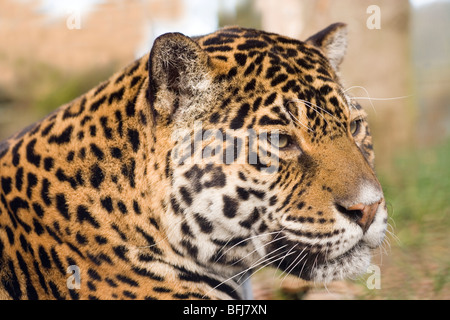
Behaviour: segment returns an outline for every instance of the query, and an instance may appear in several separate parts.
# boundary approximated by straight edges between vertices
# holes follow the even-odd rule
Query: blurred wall
[[[184,0],[112,0],[98,1],[86,11],[68,8],[53,15],[41,0],[0,0],[0,141],[27,125],[37,120],[61,104],[69,101],[131,62],[141,53],[149,50],[155,24],[166,21],[176,21],[184,14]],[[66,0],[59,3],[71,3]],[[71,2],[76,6],[77,0]]]
[[[131,62],[135,57],[136,50],[143,43],[145,36],[151,33],[152,19],[157,18],[161,20],[176,20],[181,16],[183,9],[183,2],[179,0],[156,0],[148,1],[132,0],[108,1],[102,2],[92,7],[92,11],[84,12],[68,11],[57,17],[50,18],[43,10],[41,1],[36,0],[30,1],[0,0],[0,39],[2,46],[0,64],[0,83],[13,80],[15,63],[22,60],[29,60],[41,62],[52,65],[63,70],[70,70],[85,69],[107,64],[116,61],[123,63]]]
[[[432,5],[426,6],[418,10],[413,13],[413,24],[411,32],[413,39],[412,54],[414,58],[414,83],[418,99],[418,132],[421,143],[426,145],[441,141],[450,138],[450,38],[447,31],[450,30],[450,1],[445,2],[437,2]]]
[[[256,0],[256,5],[262,16],[262,26],[264,30],[285,34],[295,38],[303,40],[334,22],[343,22],[348,24],[349,38],[347,55],[341,67],[342,77],[347,88],[361,86],[365,88],[353,88],[348,91],[352,96],[363,97],[359,100],[368,112],[372,128],[375,133],[375,145],[377,156],[377,162],[389,161],[392,155],[398,147],[409,145],[415,136],[414,131],[416,111],[414,97],[389,100],[363,100],[369,97],[378,99],[410,96],[414,94],[411,68],[410,21],[411,8],[408,0],[301,0]],[[381,29],[369,29],[366,22],[372,14],[367,14],[367,8],[372,5],[380,6]]]
[[[225,1],[228,7],[235,5],[234,21],[227,20],[227,24],[237,23],[243,26],[260,28],[300,39],[304,39],[332,23],[339,21],[347,23],[349,30],[349,44],[347,56],[342,66],[342,75],[350,94],[359,97],[368,112],[374,133],[378,162],[389,161],[396,149],[413,146],[419,139],[429,143],[444,134],[450,135],[450,114],[448,90],[441,84],[448,80],[448,74],[440,77],[442,70],[449,70],[448,55],[443,58],[447,64],[429,64],[431,55],[416,54],[414,62],[412,35],[419,35],[419,46],[438,52],[445,52],[445,47],[430,45],[437,33],[432,28],[445,30],[448,7],[436,8],[412,28],[415,17],[408,0],[304,0],[216,0],[224,6]],[[66,81],[91,69],[94,73],[103,69],[117,70],[150,48],[151,42],[163,26],[172,24],[186,33],[197,21],[210,19],[217,15],[220,21],[221,13],[214,10],[210,2],[197,0],[98,0],[91,10],[80,15],[80,28],[70,29],[67,25],[73,12],[65,12],[51,20],[39,0],[0,0],[0,139],[44,115],[54,104],[41,111],[35,109],[32,103],[44,95],[61,90],[58,86],[61,77],[53,81],[45,80],[39,69],[50,77],[53,71],[62,74]],[[366,8],[376,4],[381,10],[381,29],[370,30],[366,24],[370,16]],[[185,12],[194,10],[198,15],[194,18],[187,16]],[[2,102],[11,98],[16,101],[13,107]],[[442,32],[443,39],[437,43],[448,43],[450,38]],[[17,111],[21,112],[21,116],[16,118]]]

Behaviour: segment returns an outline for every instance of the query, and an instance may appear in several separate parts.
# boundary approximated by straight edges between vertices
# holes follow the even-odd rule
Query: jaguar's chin
[[[332,281],[358,277],[366,272],[370,265],[371,257],[371,249],[367,244],[361,241],[344,253],[334,258],[330,259],[321,252],[312,252],[304,249],[297,252],[292,252],[276,266],[284,271],[293,275],[309,281],[313,281],[317,283],[328,283]]]
[[[324,262],[313,267],[310,272],[310,280],[321,283],[328,283],[332,281],[351,278],[355,278],[367,272],[368,267],[370,266],[371,256],[371,249],[364,243],[359,243],[345,253],[329,261],[325,260]]]

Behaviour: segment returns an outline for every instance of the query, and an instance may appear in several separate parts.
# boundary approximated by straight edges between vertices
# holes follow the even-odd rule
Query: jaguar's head
[[[365,272],[370,262],[370,250],[382,244],[387,224],[387,214],[382,189],[373,170],[374,156],[365,112],[347,95],[338,78],[338,69],[346,49],[346,28],[344,24],[334,24],[303,42],[275,34],[250,29],[226,28],[205,36],[189,38],[181,34],[165,34],[155,41],[149,60],[149,84],[148,99],[153,110],[157,152],[166,157],[165,172],[169,187],[165,199],[167,211],[161,219],[169,240],[180,254],[191,257],[202,267],[232,276],[244,271],[271,265],[303,278],[323,282],[348,277]]]

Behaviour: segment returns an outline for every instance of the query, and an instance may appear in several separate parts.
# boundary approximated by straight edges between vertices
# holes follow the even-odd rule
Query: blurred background
[[[358,279],[333,283],[325,287],[297,280],[267,269],[259,271],[254,277],[254,294],[257,299],[450,299],[450,67],[450,1],[413,0],[126,0],[0,0],[0,141],[63,104],[75,98],[150,50],[153,40],[160,34],[171,31],[178,31],[191,36],[209,33],[226,24],[265,29],[302,40],[334,22],[346,22],[349,28],[349,49],[341,70],[348,92],[358,98],[369,114],[376,154],[376,169],[384,189],[390,213],[388,238],[383,248],[375,253],[373,264],[380,268],[379,288],[368,285],[374,275],[370,272]]]

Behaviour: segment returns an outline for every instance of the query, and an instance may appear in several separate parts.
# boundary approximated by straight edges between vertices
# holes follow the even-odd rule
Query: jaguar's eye
[[[269,140],[271,144],[279,149],[282,149],[287,147],[291,145],[292,140],[290,136],[285,134],[278,134],[280,135],[269,136]],[[278,139],[275,138],[278,137]]]
[[[352,135],[352,136],[356,136],[359,132],[361,128],[361,124],[362,120],[360,119],[356,119],[350,123],[350,131]]]

